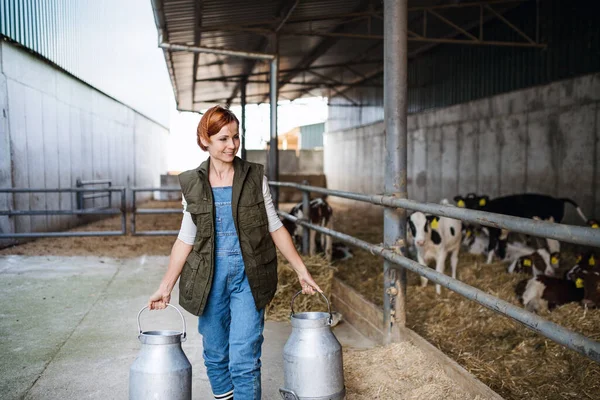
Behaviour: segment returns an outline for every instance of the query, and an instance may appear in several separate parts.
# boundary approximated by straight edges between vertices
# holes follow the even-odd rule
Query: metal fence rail
[[[421,265],[389,249],[363,241],[346,234],[312,224],[303,219],[299,219],[283,211],[278,211],[279,215],[300,225],[331,236],[371,252],[400,267],[405,268],[429,279],[481,305],[518,322],[552,340],[589,358],[600,364],[600,343],[542,318],[537,315],[432,269]],[[269,182],[272,186],[291,187],[304,191],[303,193],[314,192],[361,201],[378,205],[411,209],[468,221],[492,227],[503,228],[536,236],[545,236],[573,243],[596,246],[600,246],[600,231],[589,228],[570,226],[566,229],[554,232],[561,224],[529,220],[521,218],[436,204],[423,203],[381,195],[365,195],[349,192],[339,191],[291,183]],[[384,308],[384,313],[391,313],[389,306]],[[385,292],[396,288],[384,288]]]
[[[560,240],[571,243],[597,247],[600,247],[600,230],[587,227],[569,225],[510,216],[432,203],[421,203],[413,200],[401,199],[392,196],[360,194],[351,192],[325,189],[324,188],[284,182],[274,182],[270,181],[269,184],[274,186],[295,188],[299,190],[312,192],[350,199],[373,204],[419,211],[435,215],[448,217],[496,228],[500,228],[535,236]]]
[[[112,193],[106,189],[112,188],[112,182],[110,179],[96,180],[86,180],[84,181],[77,177],[76,183],[76,187],[80,188],[84,188],[86,186],[103,185],[107,185],[107,187],[100,190],[96,193],[88,194],[86,195],[82,192],[77,193],[77,209],[84,209],[85,207],[84,201],[88,199],[104,198],[108,198],[108,209],[112,208]]]
[[[126,234],[126,189],[123,187],[112,187],[108,188],[56,188],[52,189],[46,188],[0,188],[0,193],[76,193],[78,199],[83,193],[104,192],[121,192],[121,205],[120,209],[112,208],[100,208],[68,210],[0,210],[0,215],[11,216],[45,215],[121,215],[121,230],[117,231],[93,231],[77,232],[73,231],[69,232],[39,232],[17,233],[0,233],[0,239],[14,239],[31,238],[54,237],[73,237],[96,236],[118,236]]]
[[[169,192],[181,192],[181,187],[162,187],[158,188],[146,187],[141,188],[131,188],[132,194],[132,219],[131,217],[132,227],[131,234],[135,236],[163,236],[178,235],[179,231],[177,230],[157,230],[153,231],[149,230],[143,231],[137,231],[136,226],[136,214],[182,214],[182,209],[163,209],[155,208],[137,209],[136,204],[136,194],[139,192],[152,192],[156,191]]]
[[[277,211],[281,216],[303,226],[331,236],[380,256],[391,262],[418,274],[492,310],[515,320],[535,331],[564,346],[576,351],[600,364],[600,343],[542,318],[537,315],[507,302],[444,274],[438,272],[431,268],[423,266],[412,260],[380,246],[369,243],[340,232],[309,223],[282,211]]]

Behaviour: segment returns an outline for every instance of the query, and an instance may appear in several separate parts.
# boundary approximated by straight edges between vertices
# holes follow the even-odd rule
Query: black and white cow
[[[520,257],[512,262],[507,269],[508,273],[524,273],[536,276],[540,275],[555,276],[560,264],[560,253],[554,253],[550,254],[548,250],[544,249],[538,249],[534,252]]]
[[[331,229],[333,225],[332,210],[328,203],[322,198],[315,198],[309,202],[309,215],[307,219],[310,223]],[[297,244],[301,243],[303,234],[303,227],[291,221],[284,219],[283,224]],[[332,245],[332,237],[328,235],[320,234],[320,244],[325,253],[327,261],[331,261],[333,252]],[[314,256],[318,250],[316,241],[317,231],[310,229],[309,254]],[[300,219],[304,218],[303,207],[302,203],[298,203],[290,210],[290,214]]]
[[[436,265],[436,271],[444,273],[447,255],[451,252],[451,257],[452,277],[456,279],[456,273],[461,242],[462,235],[461,228],[461,221],[445,217],[431,216],[426,216],[421,212],[415,212],[408,217],[408,222],[411,238],[415,245],[417,250],[417,259],[420,264],[427,266],[429,261],[435,261]],[[428,279],[421,276],[421,284],[423,287],[427,285]],[[436,293],[441,295],[441,286],[436,283]]]
[[[474,194],[469,194],[466,199],[459,196],[455,197],[458,206],[469,206],[479,210],[500,214],[526,218],[536,219],[560,223],[565,215],[565,203],[572,204],[582,219],[586,224],[588,220],[578,205],[573,200],[566,198],[556,198],[551,196],[539,194],[530,194],[528,193],[505,196],[496,198],[490,200],[488,196],[478,196]],[[487,263],[491,262],[495,252],[502,260],[505,256],[507,239],[509,231],[497,228],[488,227],[489,234],[488,255]],[[548,238],[548,246],[551,252],[559,250],[557,241]]]
[[[463,227],[463,233],[462,246],[467,250],[469,254],[480,255],[488,255],[489,237],[489,231],[485,228],[473,226]],[[516,241],[512,242],[507,242],[506,247],[505,255],[502,261],[505,262],[512,262],[517,260],[521,257],[526,256],[534,252],[535,248],[530,247],[523,243]]]

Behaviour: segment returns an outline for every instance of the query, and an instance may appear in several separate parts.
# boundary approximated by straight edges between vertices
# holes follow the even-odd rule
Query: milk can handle
[[[182,320],[183,324],[182,340],[186,338],[186,323],[184,318],[182,314],[177,307],[174,306],[167,302],[167,306],[172,307],[178,312]],[[146,309],[148,309],[148,306],[144,306],[139,312],[137,316],[137,320],[138,330],[140,335],[142,334],[142,330],[140,324],[140,316],[142,312]]]
[[[331,324],[333,318],[331,310],[330,304],[327,298],[322,292],[317,292],[324,298],[326,302],[328,307],[329,317],[329,324]],[[302,293],[302,291],[298,291],[292,298],[291,303],[291,314],[293,317],[294,313],[293,305],[296,298],[296,297]]]

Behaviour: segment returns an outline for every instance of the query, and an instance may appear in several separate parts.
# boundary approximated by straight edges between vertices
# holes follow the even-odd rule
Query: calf
[[[353,257],[354,256],[350,248],[346,245],[342,243],[340,243],[336,242],[332,244],[332,259],[335,260],[343,261]]]
[[[478,196],[474,193],[469,193],[464,197],[458,195],[454,197],[454,202],[455,200],[457,206],[462,208],[475,209],[479,209],[487,204],[489,197],[484,195],[482,196]]]
[[[463,227],[463,236],[462,245],[467,249],[470,254],[479,255],[483,255],[487,254],[487,250],[489,243],[489,238],[487,228],[477,228],[473,226]],[[536,250],[519,242],[508,242],[506,245],[505,257],[501,261],[512,262],[523,256],[529,255]]]
[[[568,271],[564,274],[564,279],[575,281],[575,277],[582,268],[586,268],[586,266],[594,266],[596,262],[595,255],[591,252],[583,254],[578,254],[576,257],[575,265]]]
[[[527,310],[533,312],[538,312],[547,310],[551,310],[557,306],[571,302],[581,302],[584,298],[584,289],[577,287],[576,282],[542,275],[530,279],[522,281],[517,285],[516,292],[518,296]]]
[[[332,209],[323,198],[315,198],[309,202],[309,211],[308,222],[323,227],[331,229],[333,224],[332,215]],[[287,219],[282,222],[296,243],[300,243],[303,235],[303,227]],[[321,248],[324,249],[327,261],[331,261],[332,257],[332,237],[328,235],[320,234]],[[317,251],[317,245],[316,241],[317,231],[310,229],[309,251],[310,255],[315,255]],[[303,206],[302,203],[298,203],[290,210],[290,214],[300,219],[304,218]]]
[[[436,265],[436,271],[444,274],[445,264],[448,253],[451,253],[452,278],[456,278],[456,272],[461,241],[462,234],[460,221],[446,217],[428,216],[420,212],[414,212],[408,219],[409,230],[417,249],[417,259],[419,263],[426,266],[429,261],[435,261]],[[421,284],[423,287],[427,285],[428,279],[421,276]],[[436,293],[441,295],[441,286],[436,283]]]
[[[548,309],[551,310],[556,306],[572,302],[578,302],[587,307],[595,307],[600,305],[600,265],[596,263],[596,257],[592,254],[588,254],[573,268],[567,274],[568,279],[560,279],[541,275],[528,280],[520,281],[516,288],[516,292],[526,309],[530,311],[537,312]]]
[[[507,270],[510,273],[526,273],[534,276],[542,275],[551,276],[555,276],[555,273],[559,267],[560,255],[559,253],[554,253],[550,254],[548,250],[544,249],[539,249],[534,252],[520,257],[511,263]]]
[[[577,204],[573,200],[566,198],[555,198],[551,196],[538,194],[519,194],[501,197],[490,200],[487,196],[475,196],[477,207],[476,209],[489,212],[525,218],[533,218],[560,223],[564,216],[564,207],[566,203],[572,204],[582,219],[586,222],[589,221]],[[491,263],[495,251],[502,260],[506,251],[506,243],[509,231],[498,228],[488,227],[490,240],[488,247],[488,258],[487,262]],[[552,250],[558,250],[556,245],[557,241],[547,243]],[[463,200],[466,208],[467,200]],[[469,204],[475,204],[472,200]]]

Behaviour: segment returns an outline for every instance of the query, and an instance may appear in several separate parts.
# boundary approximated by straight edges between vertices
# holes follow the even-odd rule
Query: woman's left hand
[[[298,275],[299,281],[302,288],[302,293],[307,294],[314,295],[316,290],[321,293],[323,292],[318,285],[314,280],[309,272],[305,271],[304,273]]]

